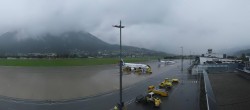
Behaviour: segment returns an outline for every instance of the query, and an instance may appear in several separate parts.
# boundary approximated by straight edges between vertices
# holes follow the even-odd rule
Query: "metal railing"
[[[217,64],[212,64],[208,65],[195,65],[192,69],[192,73],[193,75],[197,75],[198,77],[200,91],[199,94],[200,95],[199,100],[200,102],[199,106],[201,110],[205,110],[203,109],[210,110],[216,110],[217,108],[216,100],[213,92],[212,88],[207,71],[208,70],[221,69],[219,70],[228,71],[229,69],[229,65]]]
[[[215,97],[213,92],[211,84],[207,73],[204,69],[203,71],[204,83],[206,96],[207,106],[207,110],[216,110],[217,107],[215,106],[217,106],[216,103]]]
[[[212,87],[211,85],[206,71],[204,70],[203,72],[198,74],[200,83],[199,84],[200,88],[199,86],[200,90],[199,95],[200,96],[199,100],[200,104],[199,105],[201,106],[199,106],[201,110],[216,110],[217,108],[215,97],[213,93]]]

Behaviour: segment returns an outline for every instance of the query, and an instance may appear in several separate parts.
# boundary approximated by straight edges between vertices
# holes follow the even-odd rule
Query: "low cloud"
[[[0,1],[0,12],[1,16],[0,21],[0,34],[10,31],[18,30],[33,36],[45,33],[59,33],[67,31],[86,31],[91,33],[103,40],[109,43],[115,44],[119,44],[119,30],[112,27],[113,24],[118,24],[120,19],[126,27],[122,31],[123,44],[158,50],[177,54],[180,53],[180,47],[183,46],[186,54],[190,51],[198,53],[204,53],[208,48],[212,48],[217,51],[237,47],[248,46],[250,39],[248,30],[250,27],[250,8],[248,5],[250,1],[242,0],[169,0],[89,0],[41,0],[37,1],[31,0],[10,0],[6,1]]]

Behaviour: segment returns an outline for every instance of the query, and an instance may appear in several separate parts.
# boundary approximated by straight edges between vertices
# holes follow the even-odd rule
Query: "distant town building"
[[[28,52],[27,57],[38,58],[43,58],[48,57],[49,58],[53,58],[57,57],[57,54],[55,53],[29,53]]]

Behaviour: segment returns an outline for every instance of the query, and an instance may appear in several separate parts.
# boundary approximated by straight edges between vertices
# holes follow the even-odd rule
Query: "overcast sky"
[[[34,35],[38,35],[42,33],[57,33],[74,30],[79,31],[86,31],[109,43],[115,44],[119,44],[119,30],[112,27],[113,24],[118,24],[120,19],[126,27],[123,30],[123,44],[128,45],[154,49],[177,54],[181,52],[180,47],[183,46],[186,54],[190,51],[198,53],[204,53],[209,47],[217,51],[231,49],[231,48],[249,46],[250,36],[250,0],[0,0],[0,34],[10,31],[17,30]]]

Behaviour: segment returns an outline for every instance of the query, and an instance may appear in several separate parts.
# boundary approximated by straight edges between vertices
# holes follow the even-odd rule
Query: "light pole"
[[[190,66],[191,64],[191,57],[192,59],[191,54],[191,49],[190,51],[190,58],[189,56],[190,62]]]
[[[120,65],[120,99],[119,110],[123,110],[122,109],[124,105],[124,103],[122,101],[122,57],[121,59],[122,55],[122,48],[121,44],[122,46],[121,37],[121,31],[122,33],[121,29],[125,27],[126,26],[122,26],[121,21],[120,19],[120,25],[114,25],[112,26],[120,29],[120,56],[119,55],[120,62],[119,67]]]
[[[182,51],[181,62],[181,71],[183,71],[183,46],[181,46]]]

